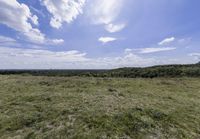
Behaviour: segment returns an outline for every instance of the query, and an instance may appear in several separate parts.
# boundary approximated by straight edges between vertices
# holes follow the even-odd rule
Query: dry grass
[[[115,139],[122,138],[126,139],[133,138],[178,138],[188,138],[195,139],[200,138],[200,79],[196,78],[178,78],[136,79],[110,78],[57,77],[41,77],[13,75],[7,76],[0,76],[0,138],[28,138],[39,138],[56,139],[54,138],[89,139],[99,138],[106,139]]]

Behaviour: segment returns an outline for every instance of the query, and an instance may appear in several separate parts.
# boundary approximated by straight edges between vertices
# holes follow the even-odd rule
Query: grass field
[[[4,139],[11,138],[19,139],[24,138],[29,139],[33,138],[44,139],[42,138],[51,139],[61,138],[66,139],[130,139],[134,138],[143,139],[163,139],[167,138],[174,139],[200,139],[200,78],[165,78],[145,79],[135,78],[137,79],[119,78],[95,78],[73,77],[53,77],[9,75],[0,75],[0,138]]]

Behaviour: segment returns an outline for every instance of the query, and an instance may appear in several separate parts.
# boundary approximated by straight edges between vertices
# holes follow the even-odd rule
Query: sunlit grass
[[[54,138],[72,138],[76,139],[113,138],[123,138],[127,139],[132,138],[194,138],[200,138],[200,79],[196,78],[164,78],[148,79],[98,78],[70,77],[41,77],[12,75],[0,76],[0,138]]]

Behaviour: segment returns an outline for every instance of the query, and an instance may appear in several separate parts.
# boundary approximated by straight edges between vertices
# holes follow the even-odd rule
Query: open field
[[[39,138],[54,139],[58,138],[77,139],[119,139],[143,138],[149,139],[154,138],[163,139],[167,138],[200,139],[200,78],[165,78],[145,79],[137,78],[133,79],[127,78],[109,78],[77,77],[56,77],[9,75],[0,75],[0,138],[4,139],[9,138],[14,138],[18,139],[25,138],[29,139],[34,138]]]

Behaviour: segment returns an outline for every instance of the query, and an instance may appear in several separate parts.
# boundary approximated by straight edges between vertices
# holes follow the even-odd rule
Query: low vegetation
[[[200,138],[200,79],[188,77],[180,78],[127,78],[104,78],[82,77],[52,77],[42,76],[20,75],[0,75],[0,138],[4,139],[8,138],[25,139],[43,138],[50,139],[62,138],[75,139],[128,139],[136,138],[157,139],[174,138],[181,139],[196,139]]]

